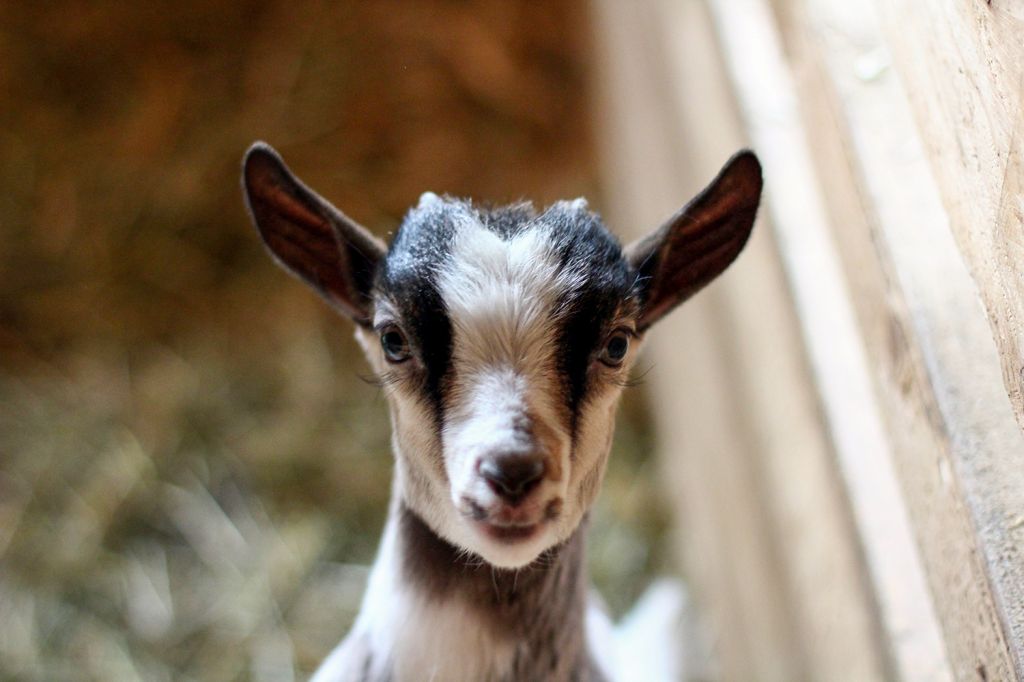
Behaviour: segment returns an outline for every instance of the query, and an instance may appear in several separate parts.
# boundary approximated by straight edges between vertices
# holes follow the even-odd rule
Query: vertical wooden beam
[[[892,463],[891,442],[883,426],[862,341],[830,231],[825,201],[820,193],[797,97],[771,12],[765,0],[709,0],[711,8],[747,126],[764,161],[769,184],[773,224],[779,232],[783,258],[794,295],[817,385],[870,574],[873,591],[879,604],[896,672],[901,679],[941,679],[945,659],[898,481]]]

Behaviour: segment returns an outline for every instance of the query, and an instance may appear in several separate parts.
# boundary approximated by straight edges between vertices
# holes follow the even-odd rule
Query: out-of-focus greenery
[[[351,339],[351,328],[267,259],[244,212],[237,180],[241,153],[258,137],[275,144],[298,174],[351,215],[385,235],[424,189],[499,201],[597,194],[588,120],[586,20],[580,1],[512,2],[505,0],[374,2],[102,2],[0,3],[0,335],[0,678],[21,680],[286,680],[304,677],[344,633],[356,610],[384,516],[391,471],[386,406],[377,389],[359,380],[365,368]],[[653,574],[665,569],[662,513],[655,500],[642,395],[634,388],[625,403],[610,472],[592,524],[591,564],[596,582],[616,613],[626,609]]]

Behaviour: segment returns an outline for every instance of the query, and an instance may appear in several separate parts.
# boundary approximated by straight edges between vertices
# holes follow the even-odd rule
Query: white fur
[[[570,201],[558,201],[555,206],[558,207],[564,206],[573,211],[586,211],[589,207],[587,199],[583,197],[579,197]]]
[[[431,205],[443,203],[443,200],[438,195],[430,191],[426,191],[421,194],[418,203],[418,208],[424,208]]]

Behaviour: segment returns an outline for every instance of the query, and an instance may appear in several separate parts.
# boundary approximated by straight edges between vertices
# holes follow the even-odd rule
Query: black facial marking
[[[575,442],[580,412],[587,395],[589,370],[594,353],[598,350],[614,314],[634,297],[633,287],[635,275],[622,256],[620,245],[604,226],[596,215],[585,211],[553,208],[542,216],[542,220],[551,227],[556,248],[563,267],[582,273],[586,283],[583,287],[564,296],[559,305],[563,321],[558,346],[564,351],[561,357],[561,373],[565,377],[567,402],[572,436]]]
[[[451,362],[452,327],[437,285],[438,274],[451,249],[451,242],[463,213],[460,207],[438,202],[427,207],[410,210],[390,247],[377,283],[377,289],[397,306],[410,342],[417,350],[425,368],[424,391],[434,413],[438,434],[444,424],[444,386]]]
[[[532,220],[536,217],[536,212],[532,204],[527,201],[500,207],[479,207],[475,209],[479,220],[485,227],[499,236],[504,240],[512,239],[530,225]]]

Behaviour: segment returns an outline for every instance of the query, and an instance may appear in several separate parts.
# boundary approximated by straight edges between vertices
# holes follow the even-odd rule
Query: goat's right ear
[[[244,158],[242,180],[246,202],[254,223],[267,247],[279,264],[311,286],[336,308],[364,327],[371,324],[370,292],[376,270],[387,249],[382,242],[307,187],[292,174],[276,151],[266,143],[258,142],[249,148]]]

